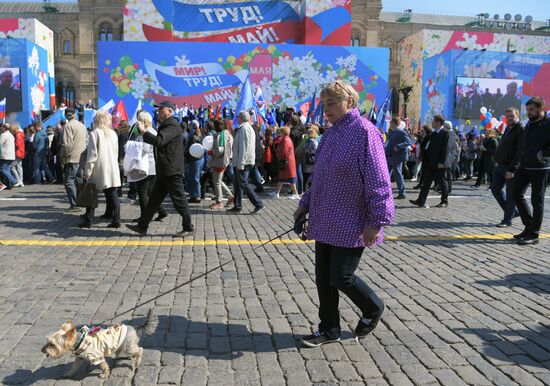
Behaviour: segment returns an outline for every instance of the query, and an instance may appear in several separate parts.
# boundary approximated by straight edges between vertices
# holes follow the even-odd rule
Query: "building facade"
[[[94,101],[97,96],[97,69],[96,56],[97,40],[119,40],[123,38],[123,0],[79,0],[78,3],[51,3],[47,5],[40,2],[34,3],[14,2],[0,3],[0,17],[21,18],[36,18],[51,29],[54,33],[56,96],[57,103],[81,100],[85,102],[90,99]]]
[[[54,31],[55,45],[55,62],[56,94],[57,102],[97,99],[97,40],[123,40],[123,8],[124,0],[80,0],[76,3],[32,3],[16,2],[0,3],[0,17],[36,18]],[[404,38],[424,29],[468,30],[479,31],[479,28],[470,28],[464,26],[473,21],[475,17],[465,17],[418,14],[413,13],[406,17],[397,12],[382,12],[382,0],[352,0],[352,34],[350,38],[350,45],[370,46],[380,46],[390,48],[390,85],[399,88],[401,81],[401,67],[400,44]],[[524,34],[550,34],[546,32],[517,31]],[[534,22],[533,28],[542,24]]]

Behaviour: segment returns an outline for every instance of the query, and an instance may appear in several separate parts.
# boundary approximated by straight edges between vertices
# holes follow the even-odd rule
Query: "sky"
[[[536,20],[541,21],[545,21],[550,18],[550,4],[549,0],[531,0],[527,1],[509,0],[485,0],[481,5],[479,0],[462,0],[458,1],[450,0],[383,0],[383,11],[395,11],[399,12],[409,8],[418,13],[424,13],[441,14],[465,16],[474,16],[479,13],[488,13],[492,16],[496,13],[502,17],[507,13],[514,15],[519,13],[523,16],[531,15]],[[57,2],[76,2],[76,0],[57,0]],[[28,2],[42,2],[38,0],[17,0]],[[0,0],[0,2],[7,2],[10,0]]]
[[[533,16],[534,20],[545,21],[550,18],[550,5],[548,0],[531,0],[527,1],[509,0],[486,0],[481,2],[478,0],[463,0],[457,1],[443,0],[383,0],[383,11],[403,11],[406,9],[412,9],[413,13],[443,14],[463,16],[474,16],[479,13],[489,13],[492,19],[494,14],[499,14],[501,18],[507,13],[514,15],[519,13],[524,17],[528,15]]]

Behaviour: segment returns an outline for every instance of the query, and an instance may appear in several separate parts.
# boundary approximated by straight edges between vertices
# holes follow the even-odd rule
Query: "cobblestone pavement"
[[[395,222],[385,230],[390,239],[381,246],[365,253],[359,272],[376,289],[388,306],[380,325],[369,337],[356,344],[350,332],[359,319],[354,306],[343,296],[341,305],[344,333],[342,342],[313,349],[301,349],[296,341],[318,323],[312,245],[287,238],[246,254],[254,245],[290,228],[292,213],[297,203],[288,199],[266,200],[267,209],[259,216],[233,215],[207,209],[210,201],[191,206],[196,228],[195,243],[174,241],[171,236],[182,225],[174,211],[167,219],[150,227],[151,236],[140,238],[122,229],[113,231],[100,221],[91,229],[77,229],[78,216],[60,211],[67,206],[62,186],[32,186],[0,193],[0,368],[0,381],[4,384],[71,385],[181,384],[186,385],[387,385],[433,384],[454,385],[550,385],[550,240],[546,239],[536,246],[521,247],[509,242],[504,234],[521,230],[518,220],[512,229],[499,230],[493,226],[501,220],[501,212],[486,190],[472,191],[468,186],[457,184],[448,209],[419,209],[399,200]],[[97,377],[99,370],[92,366],[90,375],[83,369],[73,381],[59,379],[71,360],[47,358],[40,352],[46,336],[70,318],[80,325],[98,322],[244,253],[232,264],[155,301],[160,324],[156,333],[142,341],[145,349],[142,365],[134,375],[131,362],[123,359],[109,362],[114,366],[111,377],[104,382]],[[147,306],[119,319],[137,325],[143,322]],[[122,219],[136,218],[139,208],[123,200]],[[252,209],[247,201],[245,211]]]

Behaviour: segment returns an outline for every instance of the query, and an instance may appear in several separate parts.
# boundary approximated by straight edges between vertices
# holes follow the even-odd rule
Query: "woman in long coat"
[[[112,127],[112,119],[110,113],[103,111],[98,111],[94,121],[94,129],[89,134],[86,165],[84,172],[84,179],[91,183],[95,184],[98,190],[103,190],[106,199],[107,207],[105,213],[112,213],[112,219],[109,228],[120,228],[121,224],[120,213],[120,202],[116,189],[121,186],[121,182],[118,161],[118,138],[117,134]],[[86,208],[86,212],[79,227],[84,228],[90,228],[95,214],[95,208]]]

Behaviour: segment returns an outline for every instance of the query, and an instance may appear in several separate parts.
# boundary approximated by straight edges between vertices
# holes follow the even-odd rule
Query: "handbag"
[[[95,184],[87,182],[77,184],[77,194],[76,205],[77,207],[92,208],[98,208],[98,194],[97,189]]]
[[[314,165],[315,163],[315,154],[306,154],[305,157],[304,161],[306,165]]]

